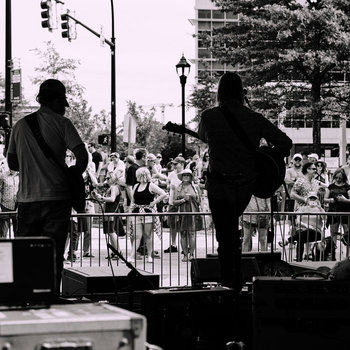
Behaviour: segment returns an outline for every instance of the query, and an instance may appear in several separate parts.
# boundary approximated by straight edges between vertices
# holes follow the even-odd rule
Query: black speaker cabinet
[[[197,258],[191,260],[191,282],[192,286],[199,286],[205,283],[220,283],[221,278],[220,275],[220,263],[218,258]],[[253,257],[242,257],[241,270],[242,268],[242,275],[244,283],[252,281],[253,276],[260,276],[260,270],[256,258],[252,256]]]
[[[143,294],[142,301],[142,313],[147,317],[147,341],[152,344],[156,344],[165,350],[191,350],[195,349],[210,350],[224,350],[226,342],[236,339],[235,336],[236,324],[239,322],[237,318],[237,307],[234,294],[232,289],[221,287],[197,289],[185,288],[175,288],[147,291]]]
[[[336,281],[305,277],[301,278],[281,277],[256,277],[253,282],[253,350],[276,350],[315,349],[319,350],[340,349],[350,349],[349,333],[350,329],[350,282]]]
[[[114,281],[110,266],[88,267],[72,267],[63,269],[62,284],[62,295],[65,297],[80,297],[84,296],[95,300],[110,296],[114,295],[115,291],[120,292],[127,292],[132,289],[132,290],[136,291],[148,289],[159,289],[159,276],[143,270],[137,269],[141,276],[131,277],[129,274],[131,270],[126,265],[120,265],[118,266],[114,266]]]

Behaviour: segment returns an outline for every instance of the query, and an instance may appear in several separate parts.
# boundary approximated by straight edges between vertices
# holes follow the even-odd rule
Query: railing
[[[152,273],[159,274],[161,287],[191,285],[191,260],[185,259],[182,253],[180,233],[176,234],[176,242],[177,252],[167,253],[163,252],[173,244],[167,222],[169,217],[179,218],[179,213],[132,214],[126,213],[114,214],[78,214],[72,216],[69,234],[67,240],[65,254],[65,268],[76,267],[123,265],[122,259],[115,258],[107,248],[107,243],[112,244],[126,259],[131,253],[133,248],[130,237],[130,222],[135,227],[139,219],[154,218],[160,218],[159,233],[151,235],[151,246],[155,253],[151,259],[142,252],[127,260],[138,269],[145,270]],[[240,223],[243,252],[252,251],[260,252],[280,251],[283,260],[290,262],[303,260],[307,261],[316,260],[322,261],[329,260],[341,260],[349,256],[348,233],[350,213],[304,213],[284,212],[274,213],[273,227],[262,227],[260,220],[256,220],[257,216],[270,218],[272,213],[266,212],[245,213],[241,218]],[[187,216],[200,215],[203,220],[203,229],[194,233],[194,258],[204,258],[215,255],[217,250],[217,243],[215,237],[215,230],[210,213],[205,212],[199,213],[181,213],[181,216]],[[314,222],[315,217],[327,220],[329,225],[321,227],[315,232],[310,225]],[[0,213],[0,228],[2,220],[9,223],[10,218],[16,216],[15,212]],[[108,233],[108,225],[112,226],[120,220],[116,233]],[[297,224],[302,214],[304,218],[305,227],[302,231]],[[9,225],[9,231],[6,237],[14,237],[12,225]]]

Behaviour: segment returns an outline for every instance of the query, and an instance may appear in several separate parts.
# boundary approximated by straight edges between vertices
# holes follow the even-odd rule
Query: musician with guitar
[[[218,252],[221,269],[222,285],[234,288],[239,293],[241,289],[241,239],[238,228],[238,219],[248,204],[252,194],[260,198],[270,198],[283,182],[286,168],[283,157],[288,156],[292,145],[291,139],[263,116],[244,105],[245,97],[241,79],[236,73],[226,72],[220,79],[217,94],[218,106],[204,111],[201,117],[198,134],[185,130],[181,131],[199,138],[208,144],[209,164],[206,187],[208,192],[209,204],[216,231],[216,238],[218,242]],[[261,139],[265,139],[269,146],[259,147]],[[169,131],[176,131],[174,125],[168,125],[164,128]]]
[[[56,255],[57,291],[59,292],[63,262],[63,256],[69,225],[72,206],[78,211],[85,208],[85,186],[81,175],[86,168],[88,161],[87,150],[76,129],[68,118],[64,117],[65,108],[70,106],[66,99],[66,88],[60,81],[53,79],[48,79],[41,84],[37,99],[41,106],[38,111],[21,119],[14,125],[10,139],[7,157],[10,169],[19,171],[18,212],[18,225],[15,236],[48,236],[54,240],[56,248]],[[76,176],[78,187],[82,189],[82,199],[77,206],[73,196],[74,190],[70,187],[72,176]],[[65,163],[66,149],[71,149],[76,159],[76,164],[68,169]]]

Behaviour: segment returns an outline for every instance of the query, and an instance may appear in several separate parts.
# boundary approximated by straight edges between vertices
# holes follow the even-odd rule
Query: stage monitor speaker
[[[86,267],[72,267],[63,269],[62,286],[62,295],[65,297],[80,297],[84,296],[89,298],[102,300],[101,297],[113,296],[115,292],[127,292],[132,290],[135,291],[159,288],[159,276],[143,270],[137,269],[141,276],[136,276],[134,277],[130,275],[130,269],[124,265],[117,266],[113,266],[115,280],[115,284],[114,284],[112,272],[110,266],[100,266],[96,267],[92,266]]]
[[[350,349],[349,333],[350,315],[350,283],[323,279],[319,277],[306,277],[300,278],[282,277],[256,277],[253,282],[253,350],[276,350],[315,349],[319,350],[340,349]]]
[[[196,289],[186,288],[178,288],[162,289],[151,291],[147,291],[143,294],[142,301],[142,313],[147,319],[147,342],[157,345],[166,350],[189,350],[198,349],[205,350],[220,349],[224,350],[226,342],[237,339],[234,334],[237,330],[236,324],[241,322],[235,319],[238,317],[236,311],[237,307],[233,290],[228,288],[220,287]]]
[[[191,260],[191,282],[192,286],[198,286],[202,285],[206,283],[220,283],[221,278],[220,275],[220,263],[218,258],[196,258]],[[242,257],[241,267],[242,271],[242,277],[244,283],[251,282],[254,276],[260,276],[260,270],[257,261],[255,257]]]
[[[0,259],[1,263],[0,282],[0,305],[5,306],[33,306],[42,304],[49,305],[53,303],[57,297],[56,275],[55,248],[54,242],[51,238],[45,237],[19,237],[12,239],[0,239]]]
[[[251,252],[242,252],[242,257],[255,257],[257,261],[260,271],[261,275],[265,276],[269,276],[271,275],[271,269],[274,269],[271,266],[272,263],[276,263],[278,265],[279,262],[281,262],[281,251],[276,251],[272,252],[268,251],[263,251],[255,252],[257,251],[253,251]],[[206,258],[218,258],[218,254],[216,253],[208,253]],[[275,274],[273,273],[272,273],[273,276]]]

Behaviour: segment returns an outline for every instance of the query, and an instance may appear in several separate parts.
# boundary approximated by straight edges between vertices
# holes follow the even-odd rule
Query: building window
[[[219,10],[213,10],[213,18],[216,19],[224,19],[224,12],[223,12]]]
[[[220,22],[212,22],[213,29],[215,29],[220,28],[225,26],[225,22],[224,22],[218,21]]]
[[[211,22],[205,21],[201,21],[199,22],[198,23],[198,30],[201,31],[205,30],[206,31],[211,30]]]
[[[211,17],[211,10],[198,10],[198,18],[206,18],[210,19]]]

